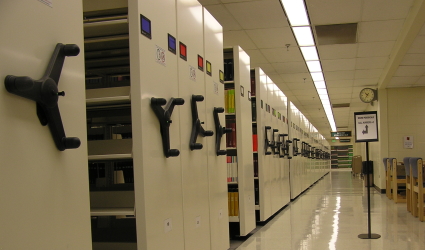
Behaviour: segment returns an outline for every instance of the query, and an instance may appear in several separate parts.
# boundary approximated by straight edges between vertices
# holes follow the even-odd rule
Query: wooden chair
[[[417,157],[413,157],[408,161],[410,162],[411,174],[412,182],[411,180],[412,198],[412,212],[413,216],[418,217],[419,217],[419,219],[423,218],[423,179],[419,179],[419,171],[423,172],[422,171],[422,158]],[[422,196],[421,202],[419,202],[419,197]],[[421,216],[419,216],[419,213],[421,213]],[[423,178],[422,175],[421,178]]]
[[[383,165],[385,170],[386,182],[386,194],[387,198],[392,199],[393,195],[392,194],[391,177],[392,176],[391,173],[389,166],[390,166],[389,162],[389,158],[383,158]]]
[[[389,158],[389,162],[391,174],[391,180],[392,188],[393,194],[392,192],[392,197],[395,203],[406,202],[406,196],[407,195],[403,196],[399,194],[400,188],[399,184],[404,184],[403,186],[407,185],[406,184],[406,176],[405,174],[401,174],[397,172],[397,159],[395,158]]]
[[[411,180],[410,165],[410,161],[409,163],[410,157],[405,157],[404,156],[403,161],[405,167],[406,179],[406,196],[407,210],[408,212],[412,212],[411,209],[411,195],[412,197],[411,188]]]
[[[419,181],[418,186],[419,192],[418,203],[419,215],[419,219],[421,222],[425,221],[425,209],[424,205],[425,199],[425,183],[424,168],[422,158],[419,163],[418,161],[418,179]]]

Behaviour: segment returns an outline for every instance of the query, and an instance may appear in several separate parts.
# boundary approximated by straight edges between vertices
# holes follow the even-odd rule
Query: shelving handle
[[[216,155],[218,156],[227,154],[227,151],[225,150],[220,150],[221,139],[224,134],[229,133],[233,130],[230,128],[226,128],[221,126],[218,114],[224,112],[224,108],[222,107],[214,107],[213,113],[215,125],[216,133],[216,139],[215,143]]]
[[[191,101],[192,115],[192,129],[189,146],[192,151],[195,150],[199,150],[203,148],[203,145],[200,143],[196,143],[196,140],[199,135],[203,137],[210,136],[214,135],[214,132],[210,130],[205,130],[202,126],[203,122],[201,122],[199,118],[197,106],[196,102],[202,102],[205,98],[201,95],[192,95]]]
[[[19,76],[7,75],[4,82],[7,91],[13,94],[32,100],[36,102],[36,110],[40,123],[44,126],[48,125],[57,149],[63,151],[66,149],[74,149],[79,147],[81,143],[79,138],[75,137],[66,137],[59,109],[58,104],[59,96],[66,96],[64,91],[58,92],[58,85],[65,58],[68,56],[77,56],[80,51],[79,47],[75,44],[66,44],[58,43],[55,48],[52,55],[46,70],[42,78],[38,80],[34,80],[27,76]]]
[[[164,155],[168,158],[169,157],[174,157],[179,156],[180,152],[178,149],[170,149],[170,137],[169,128],[172,122],[171,117],[173,110],[175,105],[184,105],[184,99],[180,98],[171,98],[168,103],[164,98],[157,98],[151,97],[151,107],[153,110],[159,121]],[[160,107],[166,104],[165,108]]]

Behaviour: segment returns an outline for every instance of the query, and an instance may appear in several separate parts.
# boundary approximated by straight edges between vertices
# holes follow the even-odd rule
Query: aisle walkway
[[[352,178],[350,171],[334,170],[309,190],[292,203],[273,219],[244,242],[236,250],[322,250],[374,250],[383,249],[388,250],[392,249],[403,250],[425,249],[425,222],[420,222],[406,211],[406,203],[396,204],[392,201],[387,199],[386,194],[381,194],[371,187],[371,207],[372,233],[377,233],[381,235],[381,239],[359,239],[357,234],[368,233],[367,220],[367,189],[359,177]]]

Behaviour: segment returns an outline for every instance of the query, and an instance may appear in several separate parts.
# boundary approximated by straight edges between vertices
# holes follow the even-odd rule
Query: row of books
[[[235,89],[226,89],[225,92],[225,113],[235,113]]]
[[[227,81],[233,81],[234,79],[234,63],[233,59],[224,59],[224,80]]]
[[[253,72],[251,72],[251,96],[256,96],[256,89],[255,74],[254,76]]]
[[[257,134],[253,134],[252,137],[253,148],[253,152],[257,152],[258,150],[258,136]]]
[[[232,118],[227,118],[226,121],[226,128],[231,128],[232,130],[231,132],[226,134],[226,147],[236,147],[236,119]]]
[[[237,160],[237,156],[227,156],[227,181],[230,182],[238,182],[238,171]]]
[[[89,184],[98,187],[106,187],[115,184],[134,183],[134,179],[133,166],[132,162],[115,162],[110,168],[109,172],[105,163],[92,162],[94,163],[89,163],[88,169],[89,173]]]
[[[86,89],[104,88],[111,87],[130,86],[130,75],[118,75],[114,76],[94,77],[87,77],[85,81],[86,85]]]
[[[229,216],[239,216],[239,199],[238,194],[239,196],[238,189],[236,188],[230,188],[228,194],[228,202]]]

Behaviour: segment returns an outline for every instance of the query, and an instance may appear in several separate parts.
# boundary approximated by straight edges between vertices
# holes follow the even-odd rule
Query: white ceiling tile
[[[328,80],[326,81],[328,89],[329,88],[340,88],[344,87],[344,88],[348,87],[352,87],[353,83],[353,80],[351,79],[347,79],[345,80]]]
[[[376,87],[378,83],[379,79],[379,77],[375,77],[377,78],[365,78],[355,79],[353,85],[353,86],[362,87],[369,87],[374,86]]]
[[[352,89],[351,88],[343,87],[328,87],[328,91],[329,95],[346,94],[350,94],[352,93]]]
[[[311,77],[309,73],[298,73],[294,74],[282,74],[280,75],[282,79],[285,83],[304,83],[304,79],[305,77],[306,81],[311,81]]]
[[[395,42],[393,41],[387,41],[385,42],[375,42],[363,43],[359,43],[357,55],[357,57],[378,57],[389,56],[393,47]]]
[[[245,29],[256,29],[278,27],[289,27],[288,22],[281,6],[280,1],[270,0],[265,1],[253,1],[241,3],[233,3],[225,4],[225,6],[231,14],[241,26]]]
[[[198,0],[199,3],[204,6],[216,4],[218,4],[222,2],[219,0]]]
[[[363,42],[370,42],[391,41],[395,41],[397,38],[400,32],[404,22],[404,19],[396,19],[398,20],[377,21],[363,22],[359,23],[358,30],[358,42],[362,43]]]
[[[355,75],[355,79],[370,78],[379,78],[381,75],[383,71],[382,69],[366,69],[364,70],[356,70]]]
[[[334,104],[337,103],[349,103],[352,95],[351,93],[349,94],[344,94],[330,95],[331,102]]]
[[[404,1],[396,0],[368,0],[363,2],[362,21],[385,20],[396,19],[402,19],[406,17],[408,13],[413,2],[413,0],[402,0]]]
[[[391,86],[410,86],[417,82],[420,77],[419,76],[415,77],[410,77],[407,76],[403,77],[392,77],[388,85]]]
[[[271,48],[285,48],[286,50],[285,44],[296,44],[295,38],[293,36],[290,27],[284,27],[282,28],[273,28],[263,29],[245,30],[249,36],[257,45],[258,49]]]
[[[423,66],[399,66],[394,75],[395,76],[422,76],[425,72],[425,67]]]
[[[232,47],[236,45],[238,45],[244,49],[245,50],[256,49],[256,45],[252,42],[248,35],[243,31],[225,31],[223,35],[223,46],[226,47]]]
[[[310,17],[311,23],[314,25],[332,24],[353,23],[359,22],[361,19],[361,13],[362,1],[342,0],[310,0],[305,2],[307,2],[307,6]]]
[[[315,89],[311,83],[304,83],[300,82],[302,83],[286,83],[286,85],[292,90],[290,91],[299,90],[305,90],[309,92],[313,91],[314,94],[316,90]]]
[[[318,50],[319,56],[321,60],[336,59],[352,58],[356,57],[357,51],[357,44],[336,44],[334,45],[324,45],[318,46]]]
[[[285,48],[264,49],[260,49],[260,50],[267,60],[272,63],[287,62],[297,62],[304,61],[303,57],[298,48],[299,47],[290,47],[289,49]]]
[[[387,57],[364,57],[362,58],[357,58],[356,61],[356,69],[383,69],[388,61],[389,61],[389,58]]]
[[[330,81],[339,80],[347,80],[354,79],[354,75],[355,71],[353,70],[349,71],[342,71],[324,72],[326,82]]]
[[[354,70],[355,68],[356,60],[353,58],[349,59],[344,59],[326,60],[322,60],[322,65],[323,71],[327,72],[332,71],[341,71]]]
[[[417,86],[425,86],[425,76],[420,77],[417,81],[416,81],[414,85]]]
[[[244,51],[250,56],[251,61],[251,67],[255,67],[257,66],[252,66],[254,64],[265,63],[269,63],[269,62],[260,51],[261,50],[253,49],[248,49]]]
[[[273,73],[275,73],[275,70],[272,64],[268,63],[256,63],[252,64],[251,62],[251,68],[258,67],[262,68],[262,70],[267,74],[265,75],[269,75],[269,76]]]
[[[279,63],[274,63],[273,65],[277,73],[281,74],[292,73],[301,73],[305,72],[308,73],[308,70],[306,66],[305,62],[301,61],[303,62],[297,62]]]
[[[425,54],[406,54],[403,59],[401,63],[401,65],[425,65]]]
[[[212,5],[205,7],[223,27],[223,31],[233,30],[241,30],[242,28],[228,11],[222,4],[218,5]]]
[[[425,22],[421,29],[418,35],[423,35],[421,36],[425,35]]]
[[[425,53],[425,45],[424,47],[425,41],[425,35],[421,35],[423,36],[417,36],[413,42],[410,48],[407,53]]]

